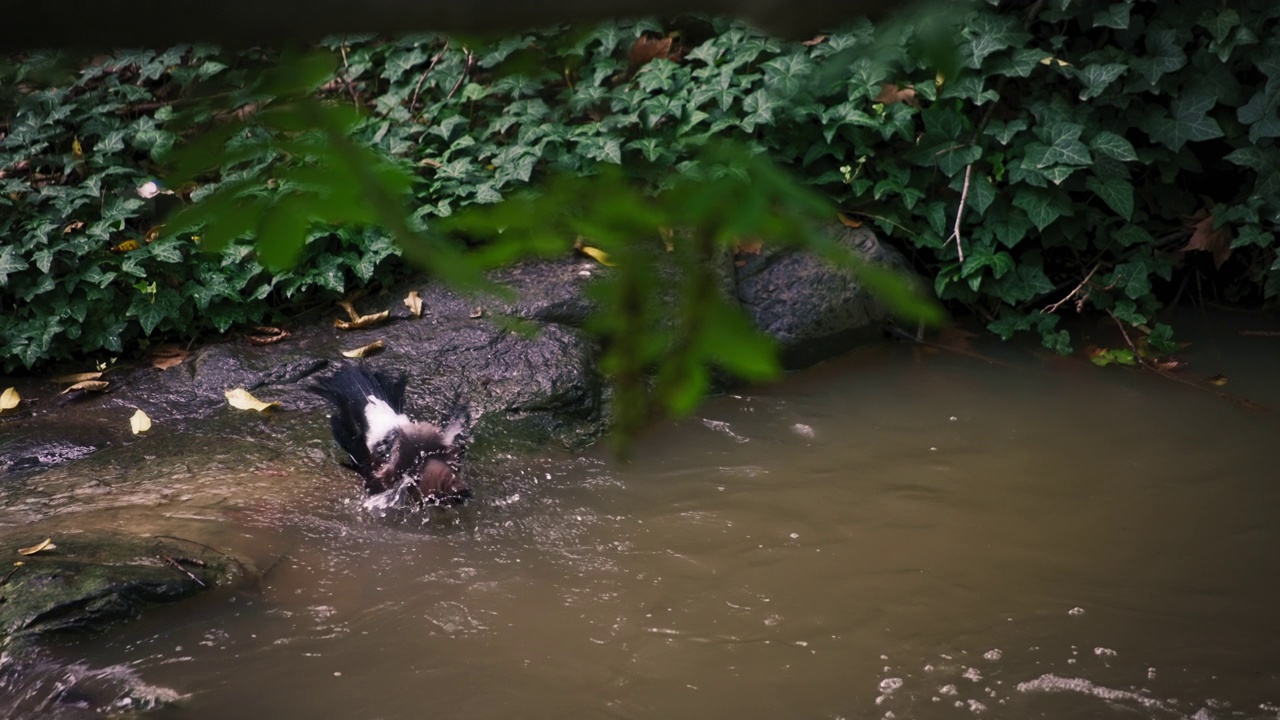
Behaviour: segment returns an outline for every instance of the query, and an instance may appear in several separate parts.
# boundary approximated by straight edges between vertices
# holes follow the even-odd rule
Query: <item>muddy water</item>
[[[291,471],[299,502],[247,502],[235,512],[239,545],[280,547],[259,591],[217,595],[157,611],[112,637],[50,648],[44,673],[7,688],[22,715],[77,717],[74,700],[51,701],[64,685],[109,695],[123,686],[181,700],[159,716],[190,718],[1038,718],[1277,718],[1280,703],[1280,417],[1154,377],[1042,357],[1011,348],[982,348],[1001,364],[895,345],[856,353],[760,392],[713,400],[694,418],[647,433],[628,467],[600,457],[557,457],[490,467],[475,504],[424,523],[370,519],[347,476],[311,451]],[[1194,336],[1193,375],[1228,374],[1227,390],[1280,409],[1275,370],[1280,338],[1237,337],[1219,325],[1217,337]],[[167,514],[180,517],[184,496],[176,494]]]

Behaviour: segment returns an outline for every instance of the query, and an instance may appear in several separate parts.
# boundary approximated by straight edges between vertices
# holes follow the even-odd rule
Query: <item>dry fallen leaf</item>
[[[1214,229],[1214,218],[1212,214],[1207,214],[1202,210],[1192,217],[1187,219],[1186,224],[1193,229],[1190,239],[1181,251],[1199,250],[1212,253],[1216,269],[1220,268],[1232,253],[1230,233],[1226,227]]]
[[[15,408],[22,401],[15,387],[9,387],[0,394],[0,411],[3,411]]]
[[[655,37],[646,33],[637,39],[628,52],[628,60],[633,67],[637,67],[657,58],[669,58],[671,51],[672,37]]]
[[[175,345],[164,344],[153,348],[151,352],[151,362],[152,366],[158,369],[163,370],[173,367],[181,363],[189,356],[189,352]]]
[[[85,380],[74,384],[63,390],[60,394],[65,394],[76,391],[91,392],[97,392],[106,389],[109,385],[109,381],[93,380]]]
[[[423,302],[418,291],[410,291],[403,301],[404,305],[408,308],[411,314],[415,317],[421,317],[423,309]]]
[[[251,410],[259,412],[263,412],[269,409],[280,406],[280,402],[272,402],[268,403],[259,400],[253,396],[246,390],[240,388],[225,391],[225,396],[229,404],[233,407],[244,410]]]
[[[55,549],[57,547],[52,541],[50,537],[45,540],[30,547],[19,549],[18,554],[26,556],[33,555],[42,551]]]
[[[484,317],[484,311],[483,307],[475,307],[468,316],[472,319],[478,319]]]
[[[1072,63],[1050,56],[1048,56],[1041,59],[1039,62],[1044,65],[1051,65],[1055,63],[1060,67],[1070,67]]]
[[[1206,380],[1207,383],[1219,387],[1226,385],[1228,381],[1227,377],[1221,373],[1217,373]]]
[[[884,83],[880,92],[873,102],[889,105],[900,103],[906,103],[913,106],[920,105],[916,98],[916,92],[912,86],[900,86],[895,83]]]
[[[823,42],[827,39],[827,35],[822,35],[820,34],[809,40],[801,42],[801,44],[807,47],[812,47],[817,45]]]
[[[146,432],[150,429],[152,424],[150,418],[139,408],[130,419],[130,424],[132,432],[136,435]]]
[[[362,329],[383,322],[389,318],[389,311],[385,310],[378,313],[356,317],[350,322],[335,318],[334,327],[345,330]]]
[[[51,379],[53,382],[61,384],[71,384],[100,379],[103,373],[101,370],[96,372],[90,372],[64,375],[55,377]]]
[[[260,345],[266,345],[278,342],[290,336],[289,332],[281,328],[269,326],[255,326],[251,333],[247,334],[246,338],[251,344]]]
[[[336,303],[347,312],[350,320],[355,321],[360,317],[359,313],[355,310],[354,306],[350,300],[341,300]]]
[[[612,267],[616,265],[610,258],[606,252],[598,248],[584,245],[579,249],[582,253],[587,255],[605,266]]]
[[[862,222],[852,218],[840,212],[837,212],[838,219],[845,225],[852,228],[859,228],[862,226]]]
[[[377,340],[377,341],[355,349],[341,352],[344,357],[351,358],[364,358],[373,355],[385,348],[385,344],[383,340]]]

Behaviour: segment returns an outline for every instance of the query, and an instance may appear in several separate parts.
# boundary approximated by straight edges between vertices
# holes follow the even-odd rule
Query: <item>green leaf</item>
[[[1096,12],[1093,17],[1093,27],[1105,27],[1122,30],[1128,29],[1130,21],[1130,12],[1133,4],[1127,2],[1114,2],[1104,10]]]
[[[12,274],[23,271],[28,267],[28,263],[22,259],[17,250],[11,246],[0,249],[0,287],[4,287],[8,282],[8,277]]]
[[[1186,63],[1186,56],[1177,39],[1177,30],[1165,27],[1150,27],[1146,31],[1144,40],[1149,54],[1133,59],[1132,64],[1145,79],[1150,86],[1154,86],[1164,75],[1181,69]]]
[[[1216,120],[1207,116],[1208,111],[1213,108],[1215,101],[1212,96],[1188,91],[1173,101],[1170,114],[1166,114],[1162,109],[1154,108],[1149,112],[1141,125],[1151,138],[1172,150],[1177,151],[1188,141],[1200,141],[1223,137],[1223,132]]]
[[[1115,81],[1125,74],[1130,67],[1120,63],[1109,63],[1107,64],[1090,64],[1077,71],[1076,75],[1085,86],[1078,97],[1082,100],[1088,100],[1099,96]]]
[[[1151,269],[1146,259],[1138,259],[1118,265],[1106,282],[1122,289],[1129,298],[1136,300],[1148,295],[1151,291],[1151,285],[1150,281]]]
[[[1129,181],[1118,177],[1104,177],[1090,176],[1086,181],[1086,187],[1097,195],[1114,211],[1125,220],[1131,220],[1134,208],[1133,188]]]
[[[996,283],[993,290],[1001,299],[1010,304],[1019,304],[1033,299],[1053,290],[1054,286],[1045,273],[1040,264],[1024,261],[1014,267],[1012,272],[1007,274]]]
[[[1131,161],[1139,159],[1133,146],[1127,139],[1113,132],[1104,130],[1097,133],[1090,142],[1090,147],[1096,151],[1102,154],[1120,161]]]
[[[1037,230],[1042,231],[1060,217],[1073,215],[1070,202],[1065,193],[1035,188],[1021,188],[1015,194],[1013,202],[1014,206],[1023,209]]]

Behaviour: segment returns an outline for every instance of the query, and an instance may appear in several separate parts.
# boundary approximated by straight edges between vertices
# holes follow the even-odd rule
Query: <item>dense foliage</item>
[[[1212,7],[1189,0],[1157,3],[1049,0],[1024,11],[960,4],[877,28],[865,22],[799,42],[774,40],[727,20],[648,21],[532,32],[494,42],[438,37],[329,39],[320,53],[289,64],[270,54],[191,47],[123,52],[68,67],[42,55],[17,58],[1,68],[3,136],[0,140],[0,355],[6,370],[82,353],[122,352],[148,336],[193,334],[262,319],[305,298],[337,294],[396,268],[399,246],[448,275],[475,276],[455,238],[488,238],[484,263],[569,247],[573,236],[543,243],[497,229],[511,224],[506,201],[552,177],[593,175],[617,165],[624,175],[612,185],[656,197],[690,178],[753,177],[763,168],[707,156],[726,138],[790,168],[853,218],[876,224],[934,278],[938,297],[982,315],[1001,336],[1033,329],[1056,351],[1071,349],[1057,314],[1076,308],[1106,312],[1158,348],[1169,346],[1172,331],[1152,319],[1186,284],[1237,300],[1274,300],[1280,293],[1275,234],[1280,215],[1280,7],[1259,0]],[[763,211],[812,209],[815,205],[763,182],[776,194],[746,196],[733,212],[717,212],[741,238],[760,231]],[[135,188],[163,171],[171,174],[187,216],[157,235],[158,211]],[[630,217],[616,227],[590,213],[613,210],[598,202],[574,225],[623,234],[637,230]],[[654,229],[672,214],[638,199],[625,207],[644,207]],[[551,225],[552,210],[535,203],[528,212]],[[414,211],[394,221],[407,192]],[[732,243],[731,234],[708,229],[716,243]],[[601,329],[618,338],[634,327]],[[172,155],[189,138],[197,147]]]

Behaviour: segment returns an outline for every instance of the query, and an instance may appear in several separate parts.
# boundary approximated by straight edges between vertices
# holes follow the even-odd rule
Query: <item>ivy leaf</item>
[[[1069,199],[1065,193],[1056,191],[1034,188],[1023,188],[1016,192],[1013,202],[1014,206],[1023,209],[1037,230],[1043,231],[1047,226],[1060,217],[1073,215]]]
[[[977,69],[981,67],[983,60],[990,55],[1010,47],[1023,45],[1030,37],[1019,27],[1016,19],[1009,15],[980,14],[973,18],[964,31],[966,39],[961,45],[960,56],[966,67]]]
[[[181,296],[174,290],[168,287],[159,287],[155,293],[139,292],[133,296],[133,300],[127,312],[128,316],[137,317],[144,334],[150,335],[163,320],[177,315],[182,302]]]
[[[1177,40],[1177,31],[1171,28],[1151,27],[1146,32],[1145,39],[1148,55],[1133,59],[1133,65],[1147,81],[1149,85],[1154,86],[1160,78],[1167,74],[1181,69],[1186,63],[1186,56]]]
[[[790,55],[778,57],[764,64],[765,76],[764,80],[765,88],[781,99],[788,98],[807,85],[808,78],[814,67],[813,62],[803,54],[797,53]]]
[[[1120,161],[1131,161],[1139,159],[1133,146],[1127,139],[1113,132],[1104,130],[1096,134],[1090,142],[1090,147],[1100,153]]]
[[[777,103],[769,93],[763,90],[757,90],[743,100],[743,109],[746,114],[742,122],[743,129],[749,132],[753,131],[758,124],[770,124],[773,119],[773,110]]]
[[[1280,84],[1273,81],[1268,83],[1266,89],[1259,91],[1244,105],[1238,108],[1237,117],[1240,122],[1249,126],[1249,141],[1256,144],[1264,138],[1280,137]]]
[[[1214,97],[1206,94],[1187,92],[1173,101],[1170,115],[1166,115],[1161,109],[1152,108],[1141,126],[1152,139],[1175,151],[1179,150],[1187,141],[1200,141],[1223,137],[1223,132],[1216,120],[1207,116],[1207,112],[1215,105]]]
[[[1055,286],[1048,278],[1040,264],[1023,260],[1008,274],[999,281],[994,289],[1002,299],[1010,303],[1022,303],[1049,292],[1053,290]]]
[[[1099,96],[1115,81],[1125,74],[1129,68],[1127,65],[1118,63],[1109,63],[1105,64],[1091,64],[1079,69],[1076,73],[1077,78],[1081,80],[1084,86],[1079,96],[1080,100],[1087,100]]]
[[[9,275],[14,274],[26,269],[28,265],[27,261],[23,260],[18,251],[11,245],[0,250],[0,287],[7,285]]]
[[[1110,208],[1127,221],[1132,219],[1134,207],[1133,188],[1129,181],[1119,177],[1103,177],[1091,176],[1086,181],[1086,187],[1103,200]]]
[[[1151,292],[1151,285],[1150,281],[1151,269],[1145,259],[1138,259],[1118,265],[1106,281],[1108,285],[1113,285],[1122,289],[1128,297],[1135,300],[1143,297]]]
[[[1093,27],[1105,27],[1122,30],[1128,29],[1132,4],[1128,2],[1114,2],[1106,9],[1095,13],[1093,17]]]

